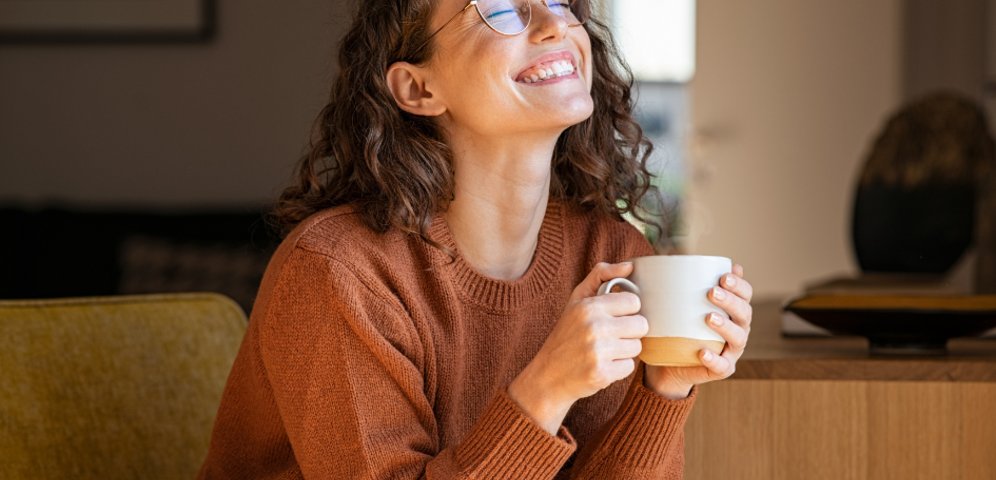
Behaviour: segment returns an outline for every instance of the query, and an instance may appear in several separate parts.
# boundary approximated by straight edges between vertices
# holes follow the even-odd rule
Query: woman
[[[603,25],[591,19],[585,2],[513,0],[370,0],[359,2],[356,19],[340,48],[341,73],[316,127],[316,139],[301,165],[299,183],[284,192],[277,214],[291,230],[267,268],[245,340],[226,387],[202,478],[681,478],[683,426],[693,402],[695,385],[729,376],[748,339],[751,288],[738,265],[709,296],[729,316],[716,316],[714,327],[729,343],[722,355],[702,355],[704,368],[644,367],[635,361],[648,328],[636,296],[624,292],[595,296],[601,282],[632,272],[624,259],[654,253],[647,241],[621,218],[648,192],[647,143],[631,115],[630,85],[612,70],[616,58]]]

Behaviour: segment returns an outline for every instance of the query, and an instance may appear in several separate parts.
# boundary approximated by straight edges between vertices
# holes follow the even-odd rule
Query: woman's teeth
[[[541,65],[526,72],[521,76],[520,81],[527,83],[533,83],[559,77],[561,77],[573,74],[575,70],[574,66],[568,61],[557,61],[545,65]]]

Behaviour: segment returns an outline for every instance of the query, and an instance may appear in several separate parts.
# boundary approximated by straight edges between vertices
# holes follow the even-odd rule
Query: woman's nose
[[[532,16],[529,28],[529,35],[531,40],[535,42],[540,42],[555,39],[563,38],[566,34],[570,24],[567,18],[561,15],[554,13],[546,3],[549,0],[538,0],[532,6]]]

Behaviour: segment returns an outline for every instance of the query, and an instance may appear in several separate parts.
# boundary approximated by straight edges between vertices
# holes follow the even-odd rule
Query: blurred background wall
[[[218,0],[214,38],[205,43],[107,44],[0,44],[0,199],[34,202],[60,201],[87,204],[187,206],[264,204],[271,201],[291,174],[291,167],[305,144],[312,120],[324,104],[335,65],[335,42],[347,23],[345,2],[321,0],[278,2],[263,0]]]
[[[877,129],[902,97],[902,0],[847,0],[833,1],[758,0],[750,2],[698,2],[698,65],[691,87],[693,132],[688,210],[691,233],[690,248],[697,253],[729,255],[743,264],[760,295],[794,293],[804,282],[828,275],[853,272],[848,225],[850,203],[856,172]]]
[[[697,72],[691,83],[693,133],[690,140],[689,247],[693,252],[731,255],[745,265],[759,294],[782,296],[798,293],[805,285],[832,277],[858,274],[851,241],[851,213],[859,169],[886,120],[903,103],[940,88],[953,89],[982,102],[983,94],[988,5],[986,0],[931,1],[927,0],[828,1],[759,0],[750,2],[698,2]]]
[[[941,2],[930,0],[905,0],[903,11],[903,94],[905,99],[912,99],[939,88],[954,89],[981,101],[984,97],[985,74],[988,54],[996,53],[987,39],[993,25],[991,18],[996,9],[990,9],[988,0],[953,0]]]

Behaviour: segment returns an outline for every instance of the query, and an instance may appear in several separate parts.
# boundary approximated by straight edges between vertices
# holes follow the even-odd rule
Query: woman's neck
[[[469,145],[451,140],[454,156],[455,196],[444,215],[463,259],[484,275],[497,279],[512,280],[520,278],[529,268],[537,247],[539,230],[542,225],[549,198],[551,174],[551,161],[556,138],[544,141],[528,142],[520,137],[515,146],[503,145]]]

